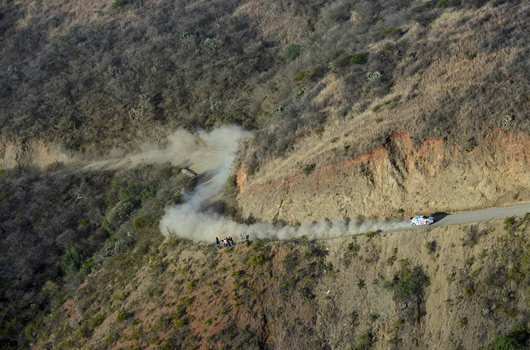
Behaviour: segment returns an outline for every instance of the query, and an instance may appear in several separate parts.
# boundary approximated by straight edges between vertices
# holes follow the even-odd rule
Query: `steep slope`
[[[270,221],[282,221],[292,223],[308,221],[319,221],[323,219],[354,218],[360,215],[367,217],[388,217],[410,215],[420,212],[451,212],[503,205],[517,201],[530,199],[530,179],[528,175],[530,168],[530,137],[525,133],[496,129],[490,133],[471,150],[449,144],[441,139],[425,139],[416,147],[409,132],[396,132],[389,137],[383,146],[354,158],[317,166],[310,173],[304,174],[302,169],[287,165],[296,163],[295,159],[301,159],[300,154],[317,154],[311,149],[303,149],[291,155],[279,166],[280,172],[264,172],[263,176],[247,177],[243,168],[238,173],[240,191],[238,197],[240,209],[244,217],[252,217]],[[320,143],[314,143],[314,148],[319,148],[321,155],[317,158],[313,156],[312,160],[325,162],[325,147]],[[330,143],[326,154],[332,154]]]
[[[499,221],[473,225],[414,230],[380,235],[367,235],[320,242],[297,241],[268,243],[260,241],[219,250],[173,239],[147,253],[136,251],[130,254],[132,264],[125,265],[126,256],[120,254],[109,260],[76,291],[75,298],[68,300],[35,328],[36,336],[34,348],[167,349],[295,349],[310,348],[345,349],[408,349],[453,348],[476,349],[494,342],[527,345],[529,336],[529,310],[524,287],[529,280],[527,238],[529,218],[513,220]]]

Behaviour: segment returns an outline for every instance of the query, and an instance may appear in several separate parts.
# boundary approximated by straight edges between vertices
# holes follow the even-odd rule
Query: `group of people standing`
[[[216,237],[216,244],[217,248],[224,248],[231,247],[235,246],[235,243],[232,237],[227,237],[221,240],[220,241],[218,237]],[[243,241],[246,241],[247,245],[250,244],[249,235],[245,235],[247,236],[244,238],[242,232],[240,235],[241,241],[240,239],[240,243],[243,243]]]
[[[217,248],[221,248],[221,243],[224,248],[229,247],[231,247],[235,245],[234,241],[233,241],[232,237],[228,237],[224,239],[223,239],[220,241],[216,236],[216,242]]]

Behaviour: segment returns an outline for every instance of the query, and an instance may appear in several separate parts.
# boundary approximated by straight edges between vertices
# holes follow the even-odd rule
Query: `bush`
[[[295,44],[291,44],[286,47],[284,53],[284,57],[287,63],[291,62],[298,58],[300,54],[300,46]]]
[[[389,27],[383,31],[383,34],[387,36],[393,36],[402,32],[402,29],[399,27]]]
[[[133,222],[133,226],[135,229],[139,229],[144,227],[145,226],[143,221],[142,218],[135,218]]]
[[[342,53],[332,61],[331,66],[333,71],[339,68],[341,68],[347,66],[351,61],[351,57],[348,53],[344,52]]]
[[[310,79],[315,80],[321,77],[325,74],[326,70],[324,67],[320,66],[315,66],[311,71],[309,75]]]
[[[439,0],[436,5],[436,8],[443,8],[448,6],[449,0]]]
[[[373,71],[375,72],[367,72],[366,77],[367,81],[371,81],[379,78],[383,75],[378,71]]]
[[[102,314],[98,314],[93,318],[89,319],[89,325],[90,329],[94,329],[100,325],[105,319],[105,318]]]
[[[353,56],[350,60],[350,64],[362,64],[366,63],[366,54],[361,52]]]
[[[237,186],[237,175],[235,174],[233,174],[229,176],[226,182],[227,185],[229,189],[233,191]]]
[[[521,325],[507,335],[500,334],[495,337],[492,344],[487,348],[490,350],[512,350],[527,349],[529,344],[530,334],[529,330],[525,325]]]
[[[347,247],[349,252],[353,253],[354,254],[358,253],[360,250],[360,245],[355,242],[350,242]]]
[[[125,310],[124,312],[123,310],[119,312],[116,318],[117,323],[118,322],[122,322],[126,320],[129,316],[129,315]]]
[[[250,257],[248,262],[250,263],[248,264],[255,265],[253,266],[259,265],[265,262],[266,261],[264,256],[262,255],[257,255],[259,256],[254,255]]]
[[[428,254],[432,254],[436,251],[437,245],[436,241],[430,241],[426,243],[425,247],[428,253]]]
[[[508,217],[504,219],[504,229],[507,230],[511,229],[514,225],[516,223],[516,219],[515,216],[511,216],[513,217]]]
[[[115,8],[122,6],[126,4],[126,0],[116,0],[114,1],[112,6]]]
[[[293,78],[293,81],[298,82],[304,80],[307,74],[307,72],[305,71],[300,71],[300,72],[296,74]]]
[[[456,320],[456,324],[461,328],[465,327],[467,324],[467,318],[460,318]]]
[[[63,257],[63,268],[66,273],[74,273],[78,271],[83,265],[85,261],[85,257],[81,247],[77,245],[75,245],[69,249]]]
[[[373,340],[373,336],[370,332],[366,332],[357,337],[356,345],[354,349],[357,350],[363,350],[370,349],[372,345]]]
[[[304,166],[302,170],[305,175],[307,176],[309,175],[315,170],[316,166],[313,162],[312,164],[307,164],[309,165]]]
[[[394,292],[394,296],[399,299],[406,300],[413,298],[421,299],[424,292],[424,288],[430,284],[429,278],[424,274],[423,270],[419,265],[411,269],[410,270],[408,260],[401,260],[401,268],[398,274],[394,276],[394,279],[390,282],[385,283],[385,287],[390,289]]]

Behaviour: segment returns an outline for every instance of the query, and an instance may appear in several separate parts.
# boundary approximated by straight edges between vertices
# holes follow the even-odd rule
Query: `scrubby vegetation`
[[[142,140],[160,141],[176,127],[210,130],[222,124],[237,124],[255,132],[238,155],[251,177],[269,160],[286,156],[305,135],[322,136],[328,126],[338,122],[357,126],[355,138],[337,147],[336,157],[351,157],[379,145],[396,128],[411,130],[415,139],[433,136],[461,145],[464,153],[472,150],[481,136],[494,127],[530,131],[529,108],[528,13],[525,1],[440,0],[436,1],[324,1],[259,3],[245,0],[197,2],[122,0],[85,4],[25,1],[5,2],[0,10],[0,159],[24,165],[26,145],[36,140],[56,145],[70,155],[90,157],[109,153],[113,147],[139,148]],[[161,235],[158,225],[166,207],[180,202],[183,191],[192,189],[195,181],[168,164],[126,170],[90,172],[64,168],[58,163],[45,170],[12,166],[0,169],[0,349],[48,348],[65,349],[147,348],[173,349],[198,347],[234,349],[299,348],[341,348],[368,349],[381,340],[393,347],[418,347],[420,330],[431,319],[426,307],[436,275],[432,267],[446,268],[439,261],[452,247],[433,237],[418,245],[418,256],[429,256],[421,263],[396,248],[383,260],[382,236],[370,231],[330,253],[325,242],[311,242],[306,238],[280,243],[261,240],[223,250]],[[528,219],[512,218],[504,220],[504,229],[470,226],[460,236],[461,259],[442,275],[451,292],[444,304],[457,334],[474,328],[482,346],[494,349],[528,348],[528,286],[530,282]],[[391,298],[384,311],[368,311],[360,306],[371,298]],[[306,158],[296,169],[309,178],[321,164]],[[229,177],[225,193],[235,195],[237,176]],[[497,239],[486,249],[480,242],[491,237]],[[434,80],[432,96],[420,99]],[[383,263],[386,269],[363,273]],[[465,304],[477,312],[455,307]],[[475,69],[489,63],[487,72]]]
[[[351,151],[355,154],[377,146],[398,125],[413,132],[416,138],[443,137],[452,142],[479,138],[492,127],[506,127],[528,130],[530,125],[525,113],[529,102],[528,97],[526,31],[527,14],[521,1],[373,1],[369,0],[328,2],[316,0],[305,3],[278,2],[271,11],[255,1],[241,0],[204,3],[155,1],[148,6],[139,0],[118,1],[92,5],[85,9],[71,7],[66,3],[55,6],[45,3],[32,7],[29,0],[16,5],[7,5],[2,14],[0,63],[1,139],[24,142],[34,137],[63,145],[72,152],[104,153],[116,145],[133,147],[138,137],[158,141],[170,130],[178,127],[210,129],[230,122],[258,131],[241,160],[252,168],[269,159],[289,152],[300,138],[318,130],[329,120],[355,119],[377,100],[393,93],[394,87],[410,79],[418,80],[392,108],[398,108],[408,101],[421,104],[417,88],[434,63],[463,55],[471,60],[509,50],[512,55],[455,91],[441,91],[430,97],[433,101],[402,121],[380,118],[378,132],[361,134]],[[450,11],[459,11],[460,19],[449,36],[438,31]],[[453,82],[469,78],[442,69],[437,75]],[[333,87],[339,100],[322,95],[325,87]],[[451,44],[456,41],[463,51],[457,52]],[[276,19],[268,20],[272,10]]]
[[[71,175],[60,172],[43,176],[41,186],[31,186],[35,173],[5,171],[3,185],[11,195],[8,207],[1,209],[3,233],[20,220],[32,220],[38,211],[43,224],[35,224],[3,236],[1,263],[3,273],[12,269],[18,274],[2,274],[2,348],[25,348],[32,344],[38,348],[79,349],[141,348],[152,346],[163,349],[206,347],[261,349],[285,346],[297,348],[320,344],[323,348],[345,346],[355,349],[368,349],[383,343],[396,348],[410,348],[423,329],[436,323],[439,316],[431,311],[441,284],[451,292],[441,306],[453,326],[454,338],[490,349],[519,349],[528,346],[528,311],[525,285],[529,284],[527,231],[530,217],[508,219],[495,225],[487,224],[466,226],[452,240],[435,240],[432,234],[422,247],[413,241],[388,251],[384,257],[382,248],[391,237],[383,235],[362,235],[335,243],[331,241],[313,242],[304,237],[283,243],[258,240],[218,250],[212,244],[198,244],[169,236],[165,241],[156,226],[165,206],[179,201],[178,190],[193,186],[193,180],[172,166],[147,166],[117,173]],[[17,240],[28,239],[21,231],[30,226],[35,240],[28,255],[16,255]],[[65,200],[59,216],[51,213],[47,202],[55,195],[53,191],[62,191]],[[110,215],[123,202],[131,203],[131,210],[121,216]],[[51,241],[45,233],[66,226],[65,233]],[[452,271],[441,281],[436,279],[438,269]],[[456,254],[451,262],[441,262],[440,254]],[[488,332],[480,337],[465,337],[476,332]],[[11,191],[27,184],[29,191]],[[448,235],[440,227],[433,234]],[[449,252],[460,247],[461,253]],[[45,260],[46,265],[32,265]],[[41,198],[42,190],[50,194]]]
[[[74,295],[80,283],[100,268],[106,260],[120,270],[124,279],[135,274],[135,270],[152,249],[160,244],[162,239],[158,227],[158,221],[167,206],[179,201],[179,191],[190,186],[190,179],[173,166],[147,166],[117,174],[110,172],[69,174],[60,172],[43,175],[38,171],[18,169],[6,171],[0,180],[3,190],[9,194],[9,199],[0,206],[1,253],[0,258],[1,312],[0,342],[3,348],[9,348],[17,344],[22,347],[34,338],[34,334],[44,321],[44,315],[58,312],[62,303]],[[94,315],[95,319],[87,320],[86,330],[81,330],[85,337],[102,322],[102,314]],[[137,255],[129,255],[133,249]]]

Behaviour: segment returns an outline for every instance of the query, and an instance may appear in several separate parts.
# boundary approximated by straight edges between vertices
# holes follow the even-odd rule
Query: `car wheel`
[[[414,223],[412,223],[413,228],[415,226],[417,225]]]

